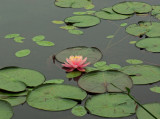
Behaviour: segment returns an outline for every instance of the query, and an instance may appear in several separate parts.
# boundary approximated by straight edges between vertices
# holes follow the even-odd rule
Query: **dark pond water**
[[[105,38],[105,37],[114,33],[118,28],[115,24],[119,25],[120,24],[126,22],[129,24],[136,23],[139,21],[148,20],[157,21],[153,17],[147,16],[135,16],[130,18],[126,20],[110,22],[102,19],[101,24],[87,29],[82,30],[86,33],[80,36],[69,34],[67,31],[60,29],[58,25],[51,23],[52,20],[62,20],[72,15],[73,12],[78,11],[86,11],[82,9],[61,8],[54,6],[54,0],[0,0],[0,62],[0,68],[8,66],[17,66],[37,70],[41,72],[45,75],[47,80],[55,78],[65,79],[65,83],[68,84],[76,85],[76,82],[72,81],[68,81],[65,77],[65,72],[52,63],[51,56],[64,49],[68,47],[79,46],[83,45],[87,46],[91,46],[98,47],[103,53],[103,59],[110,63],[120,64],[122,67],[128,64],[124,61],[127,59],[138,59],[143,60],[145,64],[160,64],[160,57],[159,53],[152,53],[140,50],[133,45],[129,44],[129,41],[134,40],[138,40],[138,38],[131,36],[126,33],[124,28],[121,28],[117,33],[114,39],[112,40],[111,45],[115,43],[125,37],[125,39],[116,45],[106,50],[107,44],[109,40]],[[89,114],[83,117],[77,117],[71,114],[71,111],[54,112],[44,111],[33,108],[25,104],[15,107],[14,108],[14,117],[11,119],[103,119],[100,117],[94,116]],[[152,92],[148,89],[156,85],[160,85],[160,83],[156,83],[152,85],[136,86],[132,87],[132,93],[142,104],[156,102],[160,102],[160,95]],[[44,47],[36,45],[31,39],[33,37],[37,35],[45,35],[47,40],[55,42],[55,47]],[[105,7],[109,7],[115,4],[126,0],[92,0],[96,7],[92,10],[98,10]],[[3,38],[6,34],[11,33],[18,33],[25,37],[25,42],[22,44],[15,43],[13,40]],[[29,56],[22,58],[16,58],[14,55],[15,52],[22,49],[26,49],[26,48],[31,50],[31,54]],[[160,0],[138,0],[140,1],[144,1],[152,5],[160,4]],[[135,115],[121,119],[136,119]]]

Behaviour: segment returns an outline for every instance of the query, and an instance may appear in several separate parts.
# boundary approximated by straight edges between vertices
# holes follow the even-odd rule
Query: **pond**
[[[65,71],[61,67],[61,63],[57,62],[54,65],[52,56],[67,48],[79,46],[94,47],[98,48],[102,53],[104,57],[100,61],[105,61],[109,64],[117,64],[122,67],[130,64],[125,61],[128,59],[135,59],[143,61],[143,64],[148,65],[156,65],[160,66],[160,56],[158,52],[154,53],[135,46],[134,41],[137,41],[142,38],[130,35],[126,32],[126,27],[132,24],[144,21],[160,22],[157,18],[147,14],[143,14],[139,15],[135,14],[129,18],[122,20],[109,20],[101,19],[100,23],[92,27],[84,28],[80,28],[78,29],[84,32],[82,35],[75,35],[70,33],[66,30],[59,28],[65,24],[55,24],[51,21],[63,21],[68,17],[73,16],[73,12],[83,12],[88,10],[81,8],[63,8],[59,7],[54,4],[54,0],[0,0],[0,44],[0,55],[1,53],[0,62],[1,60],[0,67],[1,68],[13,66],[36,70],[40,72],[45,76],[46,80],[55,79],[64,79],[64,84],[74,85],[77,86],[77,81],[67,79]],[[14,114],[12,119],[76,119],[103,119],[103,117],[93,115],[88,113],[84,116],[80,117],[76,116],[71,113],[71,109],[64,111],[45,111],[34,108],[30,106],[26,103],[13,107]],[[131,89],[131,93],[141,104],[158,103],[160,102],[160,94],[151,91],[150,88],[157,86],[160,86],[160,82],[156,82],[156,83],[144,85],[134,85]],[[92,10],[98,11],[103,8],[107,8],[119,3],[126,1],[124,0],[93,0],[93,4],[96,6]],[[33,42],[32,38],[39,35],[44,35],[46,41],[51,41],[53,46],[44,46],[38,45],[34,42]],[[23,43],[18,43],[11,39],[3,38],[8,34],[20,34],[20,36],[25,38]],[[14,53],[24,49],[29,49],[31,53],[27,56],[23,57],[16,57]],[[143,2],[147,3],[151,5],[160,5],[160,0],[139,0],[139,2]],[[123,119],[137,119],[136,114],[132,114],[134,115],[120,118]],[[123,23],[127,23],[129,25],[123,27],[119,25]],[[95,95],[89,92],[88,97]],[[85,100],[80,104],[85,106]],[[107,119],[112,119],[108,117]],[[127,0],[132,1],[134,0]]]

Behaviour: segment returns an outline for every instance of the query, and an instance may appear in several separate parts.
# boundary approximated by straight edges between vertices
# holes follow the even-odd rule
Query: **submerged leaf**
[[[31,51],[29,49],[26,49],[18,51],[15,53],[16,58],[17,57],[24,57],[29,55]]]
[[[130,41],[129,44],[136,44],[137,41]]]
[[[153,92],[160,93],[160,87],[158,86],[156,86],[149,89]]]
[[[114,35],[110,35],[105,38],[109,38],[108,39],[114,38]]]
[[[120,26],[124,27],[128,25],[128,23],[124,23],[120,24]]]

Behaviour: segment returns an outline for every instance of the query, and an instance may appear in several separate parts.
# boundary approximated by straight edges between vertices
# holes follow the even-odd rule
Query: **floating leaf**
[[[39,72],[29,69],[20,68],[16,67],[6,67],[8,68],[4,68],[0,70],[0,76],[4,76],[3,75],[9,78],[8,79],[8,80],[13,81],[13,80],[15,81],[19,81],[25,83],[27,86],[32,87],[37,86],[43,83],[45,79],[45,77]],[[10,86],[7,87],[10,88]],[[14,87],[15,89],[17,88],[15,87]],[[10,83],[5,83],[8,84]]]
[[[91,10],[93,11],[86,11],[86,15],[87,14],[93,15],[96,11]]]
[[[137,47],[139,48],[143,48],[147,50],[147,51],[154,52],[160,52],[160,38],[144,38],[146,39],[139,40],[136,44]]]
[[[113,70],[121,69],[121,66],[117,64],[111,64],[109,65],[110,69],[115,69]]]
[[[142,64],[143,62],[143,61],[135,59],[127,59],[126,62],[130,64]]]
[[[154,83],[160,81],[160,67],[156,66],[148,65],[129,65],[131,66],[126,66],[121,68],[121,71],[129,75],[130,75],[130,76],[132,79],[134,84],[147,84]]]
[[[20,34],[9,34],[4,37],[6,38],[12,38],[19,37]]]
[[[120,24],[120,26],[124,27],[128,25],[128,23],[124,23]]]
[[[151,104],[147,104],[143,105],[145,108],[155,116],[157,117],[157,119],[159,119],[160,117],[160,112],[159,114],[160,107],[160,103],[153,103]],[[137,114],[138,119],[154,119],[156,118],[154,118],[147,112],[142,108],[140,106],[136,112],[136,116]]]
[[[72,71],[74,72],[70,72],[66,74],[66,77],[69,78],[73,78],[77,77],[81,75],[81,72],[79,71]]]
[[[106,71],[111,69],[112,68],[107,65],[105,65],[101,67],[97,67],[97,70],[100,71]]]
[[[151,14],[160,20],[160,6],[152,6],[152,10]]]
[[[74,15],[85,15],[87,13],[85,12],[73,12]]]
[[[29,93],[27,100],[27,103],[31,106],[39,109],[51,111],[58,111],[70,109],[76,105],[77,105],[77,102],[74,100],[78,100],[81,101],[87,96],[86,92],[81,89],[80,88],[69,85],[63,85],[47,84],[48,85],[43,85],[34,89],[33,91]]]
[[[48,80],[43,83],[44,84],[61,84],[65,81],[62,79],[51,79],[53,80]]]
[[[8,97],[1,99],[0,97],[0,100],[4,100],[10,103],[12,107],[13,106],[16,106],[22,104],[26,101],[26,97]]]
[[[92,9],[96,6],[92,4],[88,4],[90,5],[85,6],[85,9],[90,10],[88,9]]]
[[[0,92],[0,98],[12,97],[25,96],[28,94],[28,88],[26,91],[20,92],[14,93],[16,92],[12,93],[14,92],[1,91]]]
[[[86,101],[86,105],[85,106],[89,111],[92,114],[103,117],[126,117],[131,115],[135,113],[136,106],[135,102],[127,95],[125,94],[103,94],[95,96],[94,96],[90,98]],[[148,119],[147,117],[146,119]]]
[[[126,15],[118,14],[112,10],[112,7],[108,8],[105,8],[100,11],[96,12],[95,15],[100,18],[110,20],[117,20],[126,19],[132,16],[130,15]]]
[[[156,86],[149,89],[153,92],[160,93],[160,87],[158,86]]]
[[[82,106],[78,106],[80,105],[73,107],[71,112],[72,112],[73,115],[81,117],[82,116],[86,115],[87,113],[86,109]]]
[[[72,30],[77,28],[73,26],[72,26],[62,26],[59,28],[67,30]]]
[[[108,39],[114,38],[114,35],[110,35],[105,38],[109,38]]]
[[[136,44],[137,41],[130,41],[129,44]]]
[[[29,55],[30,54],[30,50],[29,49],[25,49],[23,50],[17,51],[15,54],[16,57],[24,57]]]
[[[89,8],[91,4],[92,6],[92,1],[90,0],[55,0],[55,5],[59,7],[70,8],[83,8],[89,6]]]
[[[45,39],[45,36],[43,35],[39,35],[32,38],[32,40],[36,42],[41,41]]]
[[[116,71],[108,71],[100,72],[102,71],[98,71],[94,72],[90,72],[84,75],[79,79],[78,84],[80,87],[88,92],[94,93],[98,93],[113,92],[122,92],[121,90],[125,91],[126,91],[126,87],[131,88],[132,86],[132,82],[129,76],[123,73]],[[120,90],[118,89],[122,89]]]
[[[86,67],[85,69],[86,71],[84,72],[88,72],[86,73],[94,71],[98,71],[98,69],[96,68],[90,67]]]
[[[19,43],[23,43],[25,41],[21,41],[26,38],[22,37],[18,36],[19,37],[15,37],[14,40],[15,42]]]
[[[132,35],[137,36],[145,35],[149,37],[159,37],[160,35],[160,23],[158,22],[139,22],[138,24],[134,24],[130,25],[126,28],[126,32]]]
[[[87,57],[87,62],[90,62],[92,64],[98,61],[102,58],[102,54],[100,50],[98,48],[92,47],[88,48],[90,47],[80,46],[76,46],[78,47],[73,47],[65,49],[60,52],[56,55],[56,59],[60,62],[62,62],[62,63],[66,61],[66,58],[68,58],[73,55],[73,56],[78,55],[83,56],[83,58]]]
[[[94,26],[100,23],[100,19],[94,16],[88,15],[80,15],[78,16],[72,16],[65,19],[65,23],[67,24],[71,24],[76,27],[89,27]]]
[[[77,35],[82,35],[83,33],[83,31],[79,30],[68,30],[69,33]]]
[[[36,43],[41,46],[54,46],[55,44],[53,42],[49,41],[37,41]]]
[[[52,20],[52,23],[57,24],[64,24],[64,21],[58,21],[54,20],[53,22]]]
[[[113,6],[113,10],[118,13],[123,14],[128,14],[141,13],[139,14],[143,13],[147,13],[151,11],[152,9],[151,5],[147,4],[143,2],[136,2],[128,1],[130,2],[125,2],[119,3]]]
[[[106,65],[106,61],[99,61],[98,63],[97,61],[94,65],[94,67],[101,67]]]
[[[23,82],[17,81],[16,80],[14,77],[10,77],[6,74],[0,73],[0,89],[7,91],[13,92],[17,92],[24,91],[26,88],[26,86]]]
[[[13,115],[13,111],[11,106],[8,102],[1,100],[0,101],[0,119],[11,119]]]

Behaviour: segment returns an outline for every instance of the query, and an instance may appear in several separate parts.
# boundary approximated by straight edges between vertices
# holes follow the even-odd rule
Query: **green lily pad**
[[[18,51],[15,53],[16,58],[17,57],[24,57],[29,55],[31,51],[29,49],[26,49]]]
[[[156,118],[157,116],[157,119],[159,119],[160,117],[160,112],[159,114],[160,107],[160,103],[154,103],[150,104],[147,104],[143,105],[146,109],[152,113]],[[154,118],[147,112],[143,109],[144,108],[139,107],[136,112],[136,114],[138,118],[139,119],[156,119]]]
[[[19,37],[15,37],[14,40],[15,42],[19,43],[23,43],[24,41],[22,40],[26,38],[22,37],[18,36]]]
[[[92,4],[90,4],[84,7],[84,8],[88,10],[92,9],[96,6]]]
[[[57,24],[64,24],[64,21],[59,21],[55,20],[53,21],[52,22],[52,23]]]
[[[105,8],[100,11],[96,12],[95,15],[100,18],[110,20],[117,20],[126,19],[132,16],[130,15],[126,15],[118,14],[112,10],[112,7],[108,8]]]
[[[100,62],[96,62],[94,65],[94,67],[98,68],[99,67],[105,66],[107,64],[106,61],[98,61]]]
[[[79,30],[68,30],[69,33],[76,35],[82,35],[83,33],[83,31]]]
[[[4,37],[6,38],[10,38],[8,39],[18,37],[21,35],[19,34],[9,34]]]
[[[4,68],[0,70],[0,76],[3,75],[6,77],[8,77],[8,80],[11,81],[19,81],[25,83],[27,86],[32,87],[37,86],[43,83],[45,79],[44,74],[43,76],[40,72],[29,69],[20,68],[16,67],[6,67],[8,68]],[[9,89],[9,86],[8,87]],[[16,90],[16,87],[15,88]]]
[[[147,84],[154,83],[160,81],[160,67],[156,66],[148,65],[129,65],[131,66],[126,66],[121,68],[121,71],[129,75],[130,75],[130,76],[132,79],[134,84]]]
[[[15,78],[14,77],[10,77],[6,74],[4,74],[0,73],[0,89],[7,91],[13,92],[17,92],[24,91],[26,88],[26,86],[23,82],[15,80]]]
[[[73,47],[65,49],[60,52],[56,55],[56,59],[60,62],[62,62],[62,63],[66,61],[66,58],[69,58],[71,56],[75,56],[79,55],[84,57],[83,58],[87,57],[87,62],[90,62],[92,64],[98,61],[102,58],[102,54],[100,50],[97,48],[93,47],[77,46],[78,47]]]
[[[135,102],[131,99],[130,98],[128,95],[124,94],[102,94],[100,95],[94,96],[90,98],[86,101],[86,105],[85,106],[89,111],[91,114],[103,117],[126,117],[131,115],[135,113],[136,107],[136,106]]]
[[[160,52],[160,38],[147,38],[140,40],[137,42],[136,41],[136,45],[138,48],[142,48],[148,50],[146,51],[155,52]]]
[[[129,44],[136,44],[137,41],[130,41]]]
[[[129,76],[123,73],[116,71],[106,71],[102,72],[100,71],[96,71],[94,72],[90,72],[84,75],[79,79],[78,84],[80,87],[88,92],[94,93],[98,93],[113,92],[123,92],[120,90],[126,91],[126,87],[131,88],[132,86],[132,81]]]
[[[97,11],[88,11],[84,12],[73,12],[74,15],[84,15],[89,14],[87,15],[92,15]]]
[[[113,70],[117,70],[121,69],[121,66],[117,64],[109,64],[110,69]]]
[[[45,39],[45,36],[43,35],[39,35],[34,37],[31,39],[35,42],[41,41]]]
[[[153,92],[160,93],[160,87],[158,86],[156,86],[149,89]]]
[[[89,73],[90,72],[94,71],[98,71],[98,69],[93,67],[85,67],[85,72]]]
[[[152,10],[151,15],[152,15],[159,19],[160,21],[160,6],[152,6]]]
[[[11,106],[8,102],[1,100],[0,101],[0,119],[11,119],[13,115],[13,111]]]
[[[130,64],[142,64],[143,62],[143,61],[135,59],[127,59],[126,62]]]
[[[72,71],[74,72],[70,72],[66,74],[66,77],[69,78],[73,78],[77,77],[81,75],[81,72],[79,71]]]
[[[128,23],[124,23],[120,24],[120,26],[124,27],[128,25]]]
[[[66,25],[68,26],[62,26],[59,28],[66,30],[72,30],[77,28],[74,26],[70,26]]]
[[[77,16],[72,16],[65,19],[65,23],[67,24],[71,24],[76,27],[81,27],[79,28],[84,27],[89,27],[94,26],[100,23],[100,19],[94,16],[88,15],[81,15]]]
[[[69,85],[63,85],[47,84],[48,85],[43,85],[34,89],[28,96],[27,101],[28,104],[33,107],[36,108],[44,110],[53,111],[58,111],[70,109],[77,105],[77,102],[74,100],[78,100],[81,101],[87,96],[86,92],[81,89],[80,88]]]
[[[61,84],[65,81],[62,79],[51,79],[53,80],[48,80],[43,83],[44,84]]]
[[[12,92],[0,91],[0,99],[3,98],[9,97],[13,97],[26,96],[28,94],[28,90],[26,90],[26,91],[14,93]]]
[[[110,35],[105,38],[109,38],[108,39],[114,38],[114,35]]]
[[[138,24],[134,24],[130,25],[126,28],[126,32],[132,35],[137,36],[145,35],[149,37],[160,37],[160,23],[158,22],[139,22]]]
[[[160,20],[160,14],[157,14],[155,17]]]
[[[59,7],[70,8],[82,8],[87,7],[91,5],[92,5],[92,1],[90,0],[56,0],[55,3],[55,5]]]
[[[80,105],[73,107],[71,112],[72,112],[73,115],[80,117],[86,115],[87,113],[86,109],[82,106],[78,106]]]
[[[16,106],[22,104],[26,101],[26,97],[6,97],[4,98],[0,98],[0,100],[4,100],[10,103],[12,107],[13,106]]]
[[[136,2],[128,1],[130,2],[125,2],[119,3],[113,6],[113,10],[118,13],[121,14],[131,14],[138,13],[142,14],[143,13],[147,13],[151,11],[152,10],[152,6],[146,3],[142,2]]]
[[[37,41],[36,43],[41,46],[54,46],[55,44],[53,42],[47,41]]]

